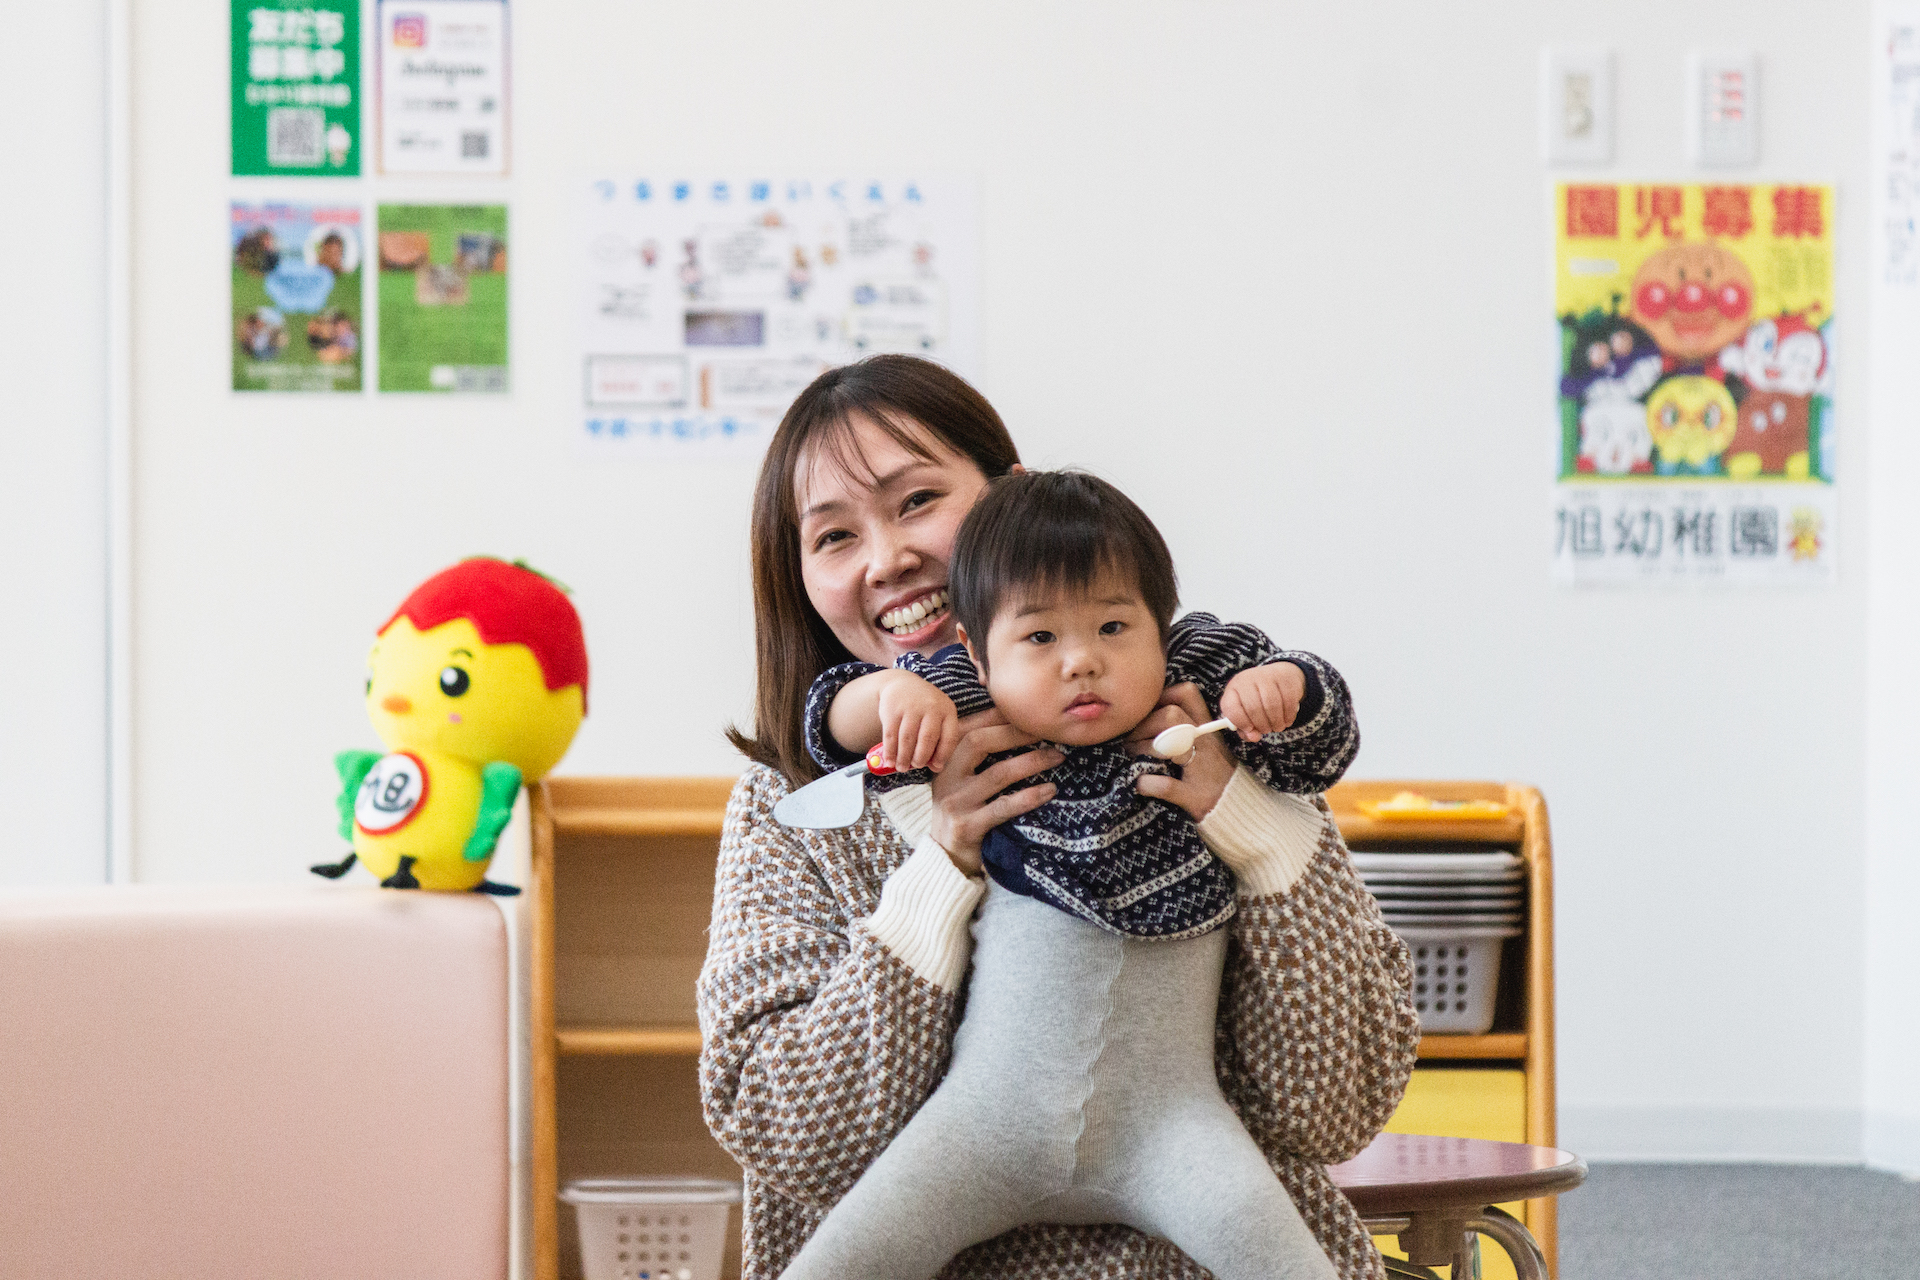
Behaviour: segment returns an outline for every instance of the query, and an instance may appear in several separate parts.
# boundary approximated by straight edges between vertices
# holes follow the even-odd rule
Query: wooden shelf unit
[[[1342,782],[1327,792],[1327,799],[1349,848],[1359,850],[1501,849],[1519,854],[1525,861],[1526,906],[1523,936],[1509,947],[1501,978],[1500,1016],[1492,1032],[1482,1036],[1424,1035],[1419,1052],[1423,1071],[1466,1068],[1519,1069],[1523,1078],[1523,1140],[1533,1145],[1555,1146],[1557,1132],[1554,1042],[1553,915],[1551,842],[1545,802],[1537,788],[1493,782],[1413,780]],[[1490,800],[1510,806],[1507,817],[1488,821],[1426,821],[1371,818],[1359,810],[1359,804],[1383,801],[1408,789],[1436,800]],[[1523,1218],[1542,1246],[1551,1270],[1557,1273],[1557,1201],[1549,1198],[1526,1202]],[[1491,1137],[1491,1133],[1462,1132],[1446,1136]],[[1519,981],[1517,999],[1509,986]]]
[[[698,1106],[696,1066],[700,1043],[692,984],[704,954],[715,860],[731,778],[553,778],[533,789],[531,895],[532,1178],[535,1280],[569,1280],[580,1275],[575,1239],[563,1226],[557,1193],[564,1177],[651,1172],[737,1177],[738,1169],[706,1133]],[[1501,847],[1527,859],[1528,921],[1523,947],[1524,994],[1519,1022],[1480,1036],[1428,1035],[1419,1045],[1421,1062],[1517,1067],[1525,1074],[1526,1142],[1553,1146],[1555,1134],[1552,1015],[1551,857],[1544,802],[1533,788],[1493,783],[1415,781],[1341,783],[1327,795],[1343,834],[1353,848]],[[1366,817],[1355,807],[1411,788],[1437,799],[1491,799],[1513,806],[1505,820],[1454,823],[1383,821]],[[1525,1216],[1551,1262],[1555,1259],[1554,1202],[1529,1202]],[[739,1275],[736,1228],[725,1274]]]
[[[532,1122],[531,1169],[535,1280],[581,1276],[576,1234],[556,1195],[564,1180],[602,1174],[664,1173],[737,1178],[740,1171],[706,1132],[697,1095],[699,1041],[693,985],[705,952],[718,841],[732,778],[716,778],[556,778],[532,789],[530,1069]],[[739,1275],[737,1208],[724,1274]]]

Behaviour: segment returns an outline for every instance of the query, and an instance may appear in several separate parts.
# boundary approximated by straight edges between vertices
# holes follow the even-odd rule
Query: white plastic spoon
[[[1184,755],[1190,751],[1199,736],[1224,729],[1231,730],[1235,728],[1229,719],[1221,718],[1198,726],[1188,724],[1176,725],[1156,735],[1152,743],[1153,753],[1163,759],[1170,759]]]
[[[864,809],[864,777],[870,773],[880,777],[896,771],[885,760],[882,748],[876,745],[863,760],[835,771],[791,793],[775,804],[772,816],[786,826],[810,829],[834,829],[851,825],[861,817]]]

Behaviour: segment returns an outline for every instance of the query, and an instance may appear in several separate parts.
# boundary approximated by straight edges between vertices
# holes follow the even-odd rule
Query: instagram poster
[[[1834,192],[1824,184],[1559,184],[1554,191],[1557,442],[1554,576],[1570,582],[1721,581],[1756,583],[1826,581],[1834,577],[1836,420],[1835,409]]]
[[[379,58],[378,104],[381,171],[390,174],[441,174],[504,175],[508,169],[508,18],[505,0],[382,0],[378,8]]]
[[[235,203],[230,206],[231,344],[232,386],[234,391],[357,392],[362,388],[362,216],[358,206]]]

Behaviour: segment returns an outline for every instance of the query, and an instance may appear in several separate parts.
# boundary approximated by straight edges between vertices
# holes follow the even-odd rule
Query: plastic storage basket
[[[640,1177],[583,1179],[567,1183],[559,1197],[576,1208],[585,1280],[719,1280],[726,1241],[729,1206],[741,1200],[738,1183],[698,1178]]]
[[[1517,926],[1496,927],[1400,928],[1396,930],[1411,950],[1414,970],[1413,999],[1423,1033],[1485,1034],[1494,1023],[1502,942],[1521,933]]]

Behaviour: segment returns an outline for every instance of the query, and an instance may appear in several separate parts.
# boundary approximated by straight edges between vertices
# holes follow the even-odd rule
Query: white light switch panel
[[[1759,76],[1757,55],[1745,52],[1695,53],[1689,56],[1687,105],[1689,142],[1692,161],[1700,167],[1723,168],[1752,166],[1759,161]]]
[[[1610,49],[1548,49],[1543,52],[1541,105],[1545,158],[1549,164],[1582,165],[1606,165],[1613,160],[1613,69]]]

